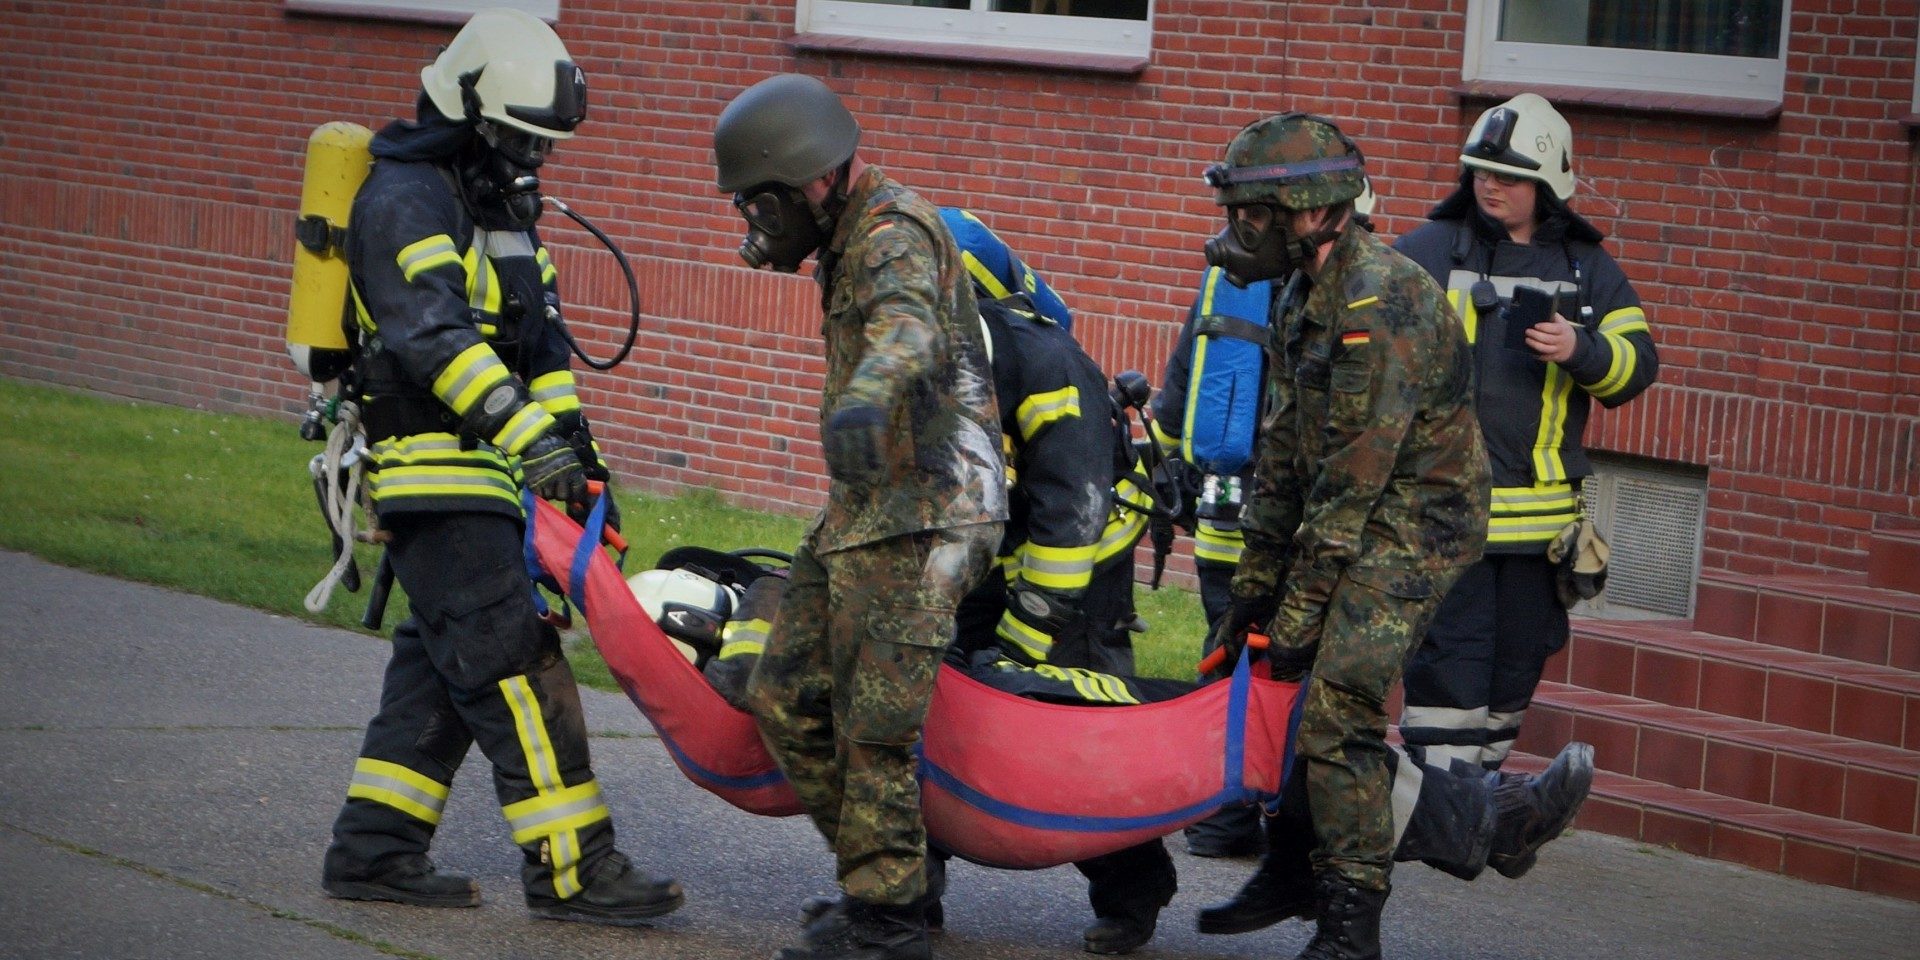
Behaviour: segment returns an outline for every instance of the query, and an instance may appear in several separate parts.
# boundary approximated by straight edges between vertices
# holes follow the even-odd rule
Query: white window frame
[[[1146,20],[1137,21],[990,11],[989,0],[970,0],[975,9],[957,10],[835,0],[796,0],[795,23],[797,32],[912,42],[948,43],[1002,49],[1146,57],[1150,55],[1155,3],[1149,3]]]
[[[1464,81],[1498,82],[1668,93],[1779,102],[1783,99],[1789,26],[1791,22],[1791,0],[1783,0],[1779,55],[1772,60],[1715,55],[1631,50],[1498,40],[1499,16],[1504,0],[1468,0],[1462,74]]]
[[[474,14],[483,10],[504,7],[519,9],[551,23],[558,22],[560,0],[285,0],[286,11],[301,13],[436,22],[463,23]]]

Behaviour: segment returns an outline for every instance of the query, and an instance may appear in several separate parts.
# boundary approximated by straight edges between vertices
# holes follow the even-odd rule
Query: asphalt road
[[[486,899],[478,910],[433,910],[329,900],[317,889],[320,858],[377,693],[385,642],[178,593],[59,568],[23,554],[0,555],[0,958],[282,958],[290,960],[365,958],[762,958],[795,936],[794,908],[803,897],[830,889],[831,865],[823,845],[803,819],[772,820],[743,814],[685,781],[624,696],[584,691],[595,761],[623,848],[644,864],[681,878],[688,904],[653,928],[621,929],[530,920],[519,898],[516,858],[477,753],[456,781],[434,852],[440,864],[475,875]],[[1547,847],[1535,872],[1517,883],[1489,873],[1471,885],[1419,867],[1401,867],[1384,925],[1385,954],[1394,960],[1901,958],[1920,956],[1920,904],[1839,890],[1594,834],[1576,833]],[[1081,879],[1069,868],[1011,873],[955,864],[937,957],[961,959],[1079,956],[1079,931],[1090,920]],[[1174,843],[1182,888],[1142,957],[1244,958],[1293,956],[1309,936],[1299,922],[1239,937],[1203,937],[1192,931],[1192,911],[1234,892],[1252,864],[1190,858]]]

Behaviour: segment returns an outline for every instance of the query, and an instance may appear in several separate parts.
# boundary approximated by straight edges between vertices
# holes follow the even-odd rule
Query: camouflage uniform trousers
[[[748,701],[764,741],[837,858],[837,877],[848,895],[870,903],[906,905],[924,894],[926,849],[915,753],[941,659],[952,638],[955,605],[989,572],[1002,527],[996,522],[908,534],[819,555],[804,543],[795,557],[779,612],[748,685]]]
[[[1386,891],[1396,842],[1391,803],[1394,758],[1385,740],[1387,730],[1386,697],[1400,678],[1406,658],[1419,643],[1441,599],[1461,570],[1457,567],[1430,572],[1351,567],[1338,579],[1316,644],[1287,650],[1277,636],[1273,656],[1277,675],[1297,674],[1287,664],[1312,664],[1295,750],[1306,768],[1306,791],[1317,843],[1312,858],[1316,874],[1332,870],[1356,886]]]

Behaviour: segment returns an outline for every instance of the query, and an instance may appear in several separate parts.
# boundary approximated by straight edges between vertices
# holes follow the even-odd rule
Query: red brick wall
[[[615,373],[582,375],[604,436],[628,474],[654,487],[713,486],[749,502],[801,509],[821,495],[812,403],[819,381],[814,290],[805,280],[750,274],[737,263],[738,222],[711,186],[710,122],[730,95],[770,73],[795,70],[823,76],[864,120],[866,154],[937,201],[978,210],[1059,288],[1081,317],[1075,331],[1106,366],[1158,372],[1217,216],[1196,176],[1244,121],[1287,108],[1334,115],[1366,148],[1385,199],[1383,233],[1397,236],[1448,190],[1463,130],[1486,104],[1456,95],[1465,0],[1372,3],[1160,0],[1152,66],[1139,78],[843,54],[794,54],[790,1],[564,0],[560,32],[590,75],[592,118],[549,169],[550,189],[608,229],[638,269],[647,320],[634,360]],[[1875,517],[1911,518],[1920,500],[1916,423],[1920,421],[1920,266],[1914,213],[1920,166],[1908,115],[1915,56],[1915,2],[1796,2],[1784,110],[1777,121],[1724,121],[1667,113],[1569,106],[1583,187],[1575,205],[1604,228],[1648,307],[1664,357],[1662,383],[1590,430],[1593,446],[1708,466],[1712,496],[1705,566],[1745,572],[1797,566],[1859,569]],[[451,28],[283,14],[277,1],[11,2],[0,13],[8,53],[0,68],[11,111],[0,134],[0,374],[177,404],[295,415],[305,389],[281,352],[292,222],[307,132],[328,119],[377,124],[410,110],[418,70]],[[568,221],[548,224],[576,328],[605,356],[625,326],[625,290],[611,259]]]

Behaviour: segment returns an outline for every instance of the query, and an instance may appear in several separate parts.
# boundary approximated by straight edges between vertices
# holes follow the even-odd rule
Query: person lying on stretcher
[[[1397,861],[1419,861],[1469,881],[1490,864],[1505,877],[1517,878],[1532,868],[1538,849],[1562,833],[1587,796],[1592,777],[1592,748],[1578,742],[1569,744],[1541,774],[1488,773],[1459,764],[1447,769],[1425,764],[1419,747],[1393,746],[1393,806]],[[746,680],[757,660],[785,584],[781,554],[764,550],[725,552],[682,547],[661,558],[660,568],[636,574],[629,582],[643,608],[690,657],[720,696],[743,710]],[[1121,706],[1170,700],[1199,689],[1196,682],[1109,674],[1078,668],[1022,665],[1001,654],[989,624],[955,638],[944,663],[983,684],[1025,698],[1066,705]],[[1295,860],[1300,877],[1311,878],[1305,851],[1311,846],[1303,790],[1287,789],[1277,805],[1268,859]],[[1226,934],[1251,931],[1294,916],[1311,915],[1311,904],[1294,904],[1282,899],[1248,905],[1223,917],[1201,916],[1201,932]]]

